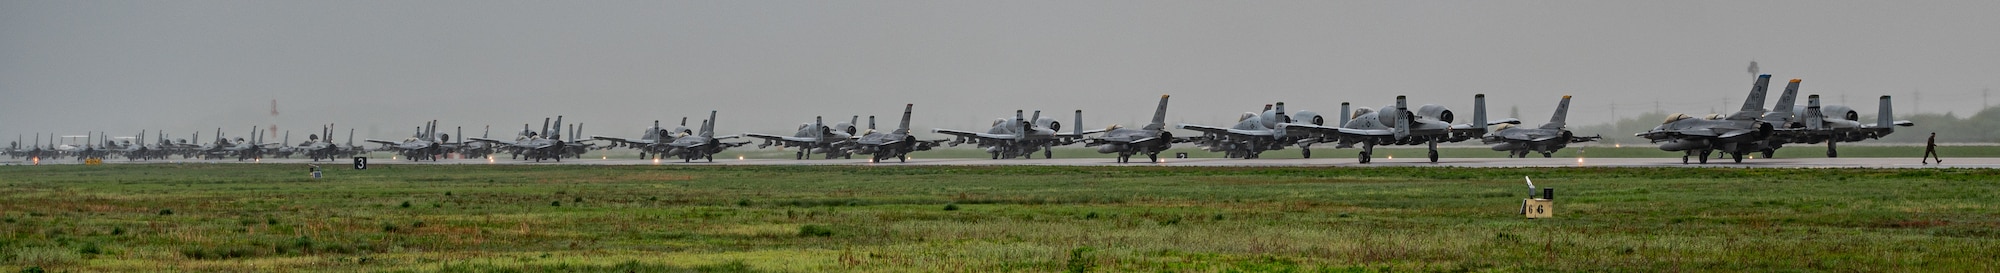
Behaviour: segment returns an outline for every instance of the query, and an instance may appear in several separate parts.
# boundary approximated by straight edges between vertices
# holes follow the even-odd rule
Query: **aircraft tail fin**
[[[913,104],[906,104],[905,110],[899,123],[898,127],[895,132],[901,134],[908,134],[910,129],[910,125],[912,117]]]
[[[551,119],[546,117],[545,116],[544,124],[539,132],[540,136],[545,138],[549,133],[549,123]],[[526,126],[525,124],[524,127]]]
[[[1021,133],[1025,133],[1025,127],[1024,123],[1030,122],[1023,117],[1023,111],[1017,109],[1015,118],[1016,118],[1013,122],[1013,127],[1015,131]],[[1039,113],[1039,111],[1036,112]]]
[[[1338,120],[1338,126],[1344,128],[1350,119],[1351,112],[1350,108],[1351,104],[1348,102],[1342,102]]]
[[[876,126],[876,117],[872,115],[870,116],[869,117],[869,122],[867,128],[868,130],[872,131],[877,129]]]
[[[1396,138],[1402,138],[1408,135],[1408,129],[1409,130],[1411,114],[1407,107],[1407,97],[1403,95],[1399,95],[1396,100],[1395,119],[1395,123],[1392,129]]]
[[[1803,125],[1808,129],[1812,129],[1816,130],[1821,128],[1824,123],[1824,114],[1821,108],[1819,95],[1814,94],[1809,96],[1806,108],[1804,113],[1800,113]]]
[[[1027,120],[1028,123],[1032,125],[1039,122],[1040,120],[1041,110],[1035,110],[1029,120]]]
[[[1166,117],[1169,99],[1170,95],[1162,95],[1149,125],[1144,127],[1145,130],[1161,130],[1165,128]],[[1073,124],[1074,128],[1082,128],[1081,124]]]
[[[714,128],[716,121],[718,111],[712,110],[710,116],[708,120],[703,123],[701,130],[701,136],[705,138],[713,137],[714,133]]]
[[[1891,97],[1886,95],[1880,97],[1879,102],[1879,112],[1877,118],[1877,127],[1882,128],[1891,128],[1895,125],[1892,108]]]
[[[1769,83],[1771,75],[1767,74],[1761,74],[1755,83],[1750,93],[1739,110],[1742,111],[1763,111],[1764,102],[1767,96]]]
[[[1282,124],[1283,123],[1290,122],[1289,117],[1285,111],[1285,106],[1283,102],[1277,102],[1274,109],[1275,117],[1272,119]],[[1276,127],[1273,123],[1272,129]]]
[[[823,116],[816,116],[815,120],[812,124],[813,128],[808,128],[810,131],[810,135],[816,138],[822,138],[827,129],[823,122]],[[708,126],[708,124],[704,123],[704,127]]]
[[[1485,94],[1475,94],[1475,100],[1473,122],[1472,127],[1478,129],[1483,132],[1488,124],[1488,120],[1486,115],[1487,111],[1486,112]],[[1567,95],[1564,100],[1567,101]]]
[[[1071,126],[1073,135],[1081,136],[1084,132],[1084,127],[1082,124],[1082,116],[1083,111],[1079,109],[1075,111],[1074,122]]]
[[[1772,106],[1771,112],[1780,112],[1794,115],[1798,113],[1791,113],[1794,109],[1796,96],[1800,87],[1802,79],[1791,79],[1780,96],[1776,104]]]
[[[1566,126],[1566,118],[1571,100],[1571,96],[1566,95],[1563,96],[1549,122],[1543,125],[1541,129],[1559,129]],[[1483,124],[1479,124],[1478,125],[1483,126]]]

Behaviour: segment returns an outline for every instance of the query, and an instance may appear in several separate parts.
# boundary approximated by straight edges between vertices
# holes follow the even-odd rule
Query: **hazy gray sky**
[[[1969,113],[1981,106],[1981,89],[2000,85],[2000,1],[759,1],[12,1],[0,1],[0,135],[105,131],[121,135],[163,129],[179,138],[221,127],[232,136],[273,121],[301,136],[327,122],[362,130],[363,137],[400,138],[425,121],[437,118],[445,128],[493,126],[498,137],[555,114],[586,125],[586,134],[634,136],[649,123],[721,110],[720,132],[785,132],[815,116],[880,115],[888,128],[903,103],[917,103],[917,128],[979,129],[1016,109],[1042,109],[1067,122],[1071,110],[1084,109],[1087,127],[1144,122],[1159,94],[1174,94],[1169,120],[1219,125],[1274,101],[1332,116],[1341,101],[1380,107],[1399,94],[1452,107],[1469,120],[1472,93],[1488,93],[1492,117],[1505,117],[1515,105],[1531,125],[1545,121],[1559,95],[1576,94],[1570,124],[1593,124],[1648,111],[1703,113],[1741,102],[1751,80],[1745,68],[1752,59],[1778,79],[1805,78],[1803,90],[1874,112],[1874,96],[1896,95],[1898,111]],[[269,103],[276,99],[282,115],[269,117]]]

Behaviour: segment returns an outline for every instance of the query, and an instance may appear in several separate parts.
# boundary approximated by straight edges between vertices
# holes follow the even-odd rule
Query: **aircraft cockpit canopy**
[[[1672,123],[1677,121],[1691,118],[1692,117],[1683,113],[1676,113],[1668,115],[1662,124],[1667,124]]]

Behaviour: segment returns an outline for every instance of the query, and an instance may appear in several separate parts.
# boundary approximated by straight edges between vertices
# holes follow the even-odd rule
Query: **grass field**
[[[1994,272],[2000,258],[2000,171],[1985,169],[1469,168],[926,167],[802,166],[483,166],[379,165],[367,171],[331,170],[326,179],[310,180],[299,166],[254,164],[149,164],[141,165],[0,166],[0,270],[187,272],[521,272],[1076,271],[1118,272],[1635,271],[1857,271]],[[1521,176],[1533,176],[1539,186],[1557,188],[1556,218],[1529,220],[1515,214],[1526,191]]]
[[[1552,155],[1561,158],[1573,158],[1581,156],[1597,158],[1678,158],[1682,154],[1658,150],[1655,146],[1642,146],[1566,148]],[[1841,146],[1840,157],[1920,157],[1924,149],[1919,146]],[[717,159],[741,157],[751,159],[791,159],[795,157],[794,151],[773,148],[757,149],[754,145],[729,149],[717,155]],[[1505,158],[1508,154],[1483,147],[1452,146],[1439,148],[1442,158]],[[1947,158],[1962,157],[2000,157],[2000,146],[1944,146],[1939,148],[1942,156]],[[915,152],[911,156],[925,158],[988,158],[989,154],[969,146]],[[1776,156],[1782,158],[1825,158],[1824,146],[1807,145],[1803,146],[1787,146],[1779,150]],[[1114,155],[1096,153],[1094,148],[1068,147],[1057,147],[1052,154],[1057,158],[1110,158]],[[1420,146],[1383,146],[1377,148],[1378,156],[1399,156],[1422,157],[1428,152]],[[1357,158],[1359,149],[1335,149],[1329,146],[1315,146],[1312,150],[1314,158]],[[1202,151],[1187,144],[1177,144],[1175,148],[1163,154],[1186,153],[1192,158],[1222,158],[1222,153]],[[594,159],[599,157],[637,159],[637,152],[625,149],[593,151],[585,156]],[[1301,152],[1294,146],[1284,150],[1268,151],[1263,154],[1262,158],[1302,158]],[[387,153],[377,153],[377,157],[388,157]],[[856,155],[856,158],[865,159],[869,155]],[[1042,158],[1042,153],[1035,153],[1034,158]]]

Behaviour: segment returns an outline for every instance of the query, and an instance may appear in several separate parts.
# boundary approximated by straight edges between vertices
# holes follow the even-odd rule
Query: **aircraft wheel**
[[[1366,152],[1359,152],[1358,154],[1359,156],[1359,160],[1358,158],[1359,163],[1364,164],[1370,163],[1371,159],[1371,157],[1370,153]]]
[[[996,152],[991,153],[992,157],[991,158],[996,160],[1000,158],[1000,153]]]
[[[899,162],[907,162],[907,155],[898,155],[897,157],[899,160]]]
[[[795,160],[803,160],[804,156],[804,151],[800,151],[796,153],[796,157]]]
[[[1310,149],[1305,148],[1301,148],[1302,156],[1304,158],[1311,158],[1311,154]]]
[[[1700,152],[1700,154],[1699,163],[1704,164],[1708,163],[1709,154],[1710,156],[1711,152],[1707,150],[1704,150]]]
[[[1156,152],[1154,153],[1148,153],[1148,157],[1150,162],[1153,163],[1158,163],[1160,162],[1159,158],[1159,154]]]
[[[707,162],[713,162],[713,156],[711,153],[710,155],[706,155],[705,158]]]
[[[1742,162],[1744,157],[1744,153],[1739,152],[1737,153],[1731,153],[1733,159],[1735,163],[1740,163]]]
[[[1552,152],[1542,152],[1542,155],[1546,158],[1552,158]]]
[[[639,154],[640,159],[648,159],[647,154],[648,153],[643,152]]]
[[[1439,158],[1438,152],[1434,150],[1430,150],[1428,154],[1429,154],[1429,158],[1430,162],[1434,163],[1438,162]]]
[[[1690,159],[1690,156],[1686,155],[1685,154],[1682,158],[1683,162],[1684,165],[1689,163]]]
[[[1044,159],[1047,159],[1052,158],[1052,147],[1048,149],[1044,149]]]

